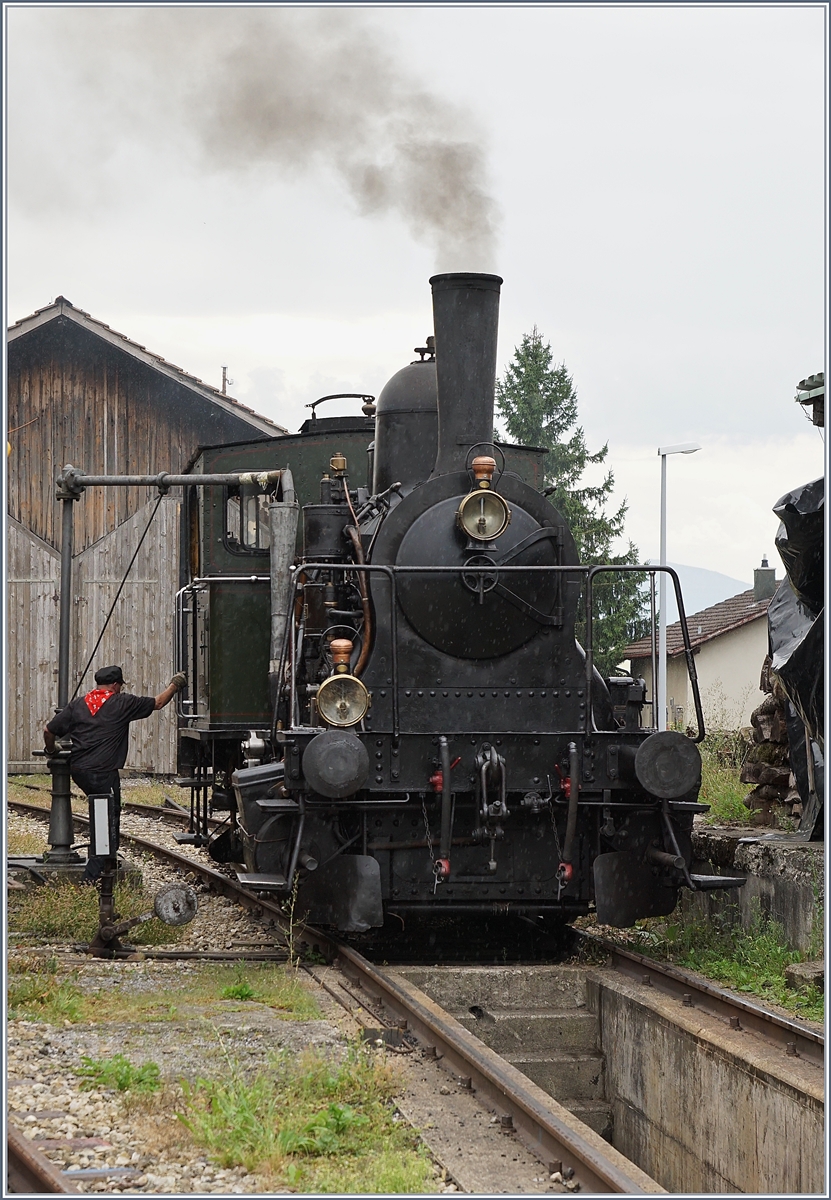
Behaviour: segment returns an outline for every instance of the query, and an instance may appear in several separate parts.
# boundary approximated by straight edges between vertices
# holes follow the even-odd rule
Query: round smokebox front
[[[369,757],[364,745],[355,734],[345,730],[330,729],[312,739],[306,749],[302,761],[303,773],[311,789],[323,796],[332,799],[338,799],[353,795],[365,785],[369,772]]]

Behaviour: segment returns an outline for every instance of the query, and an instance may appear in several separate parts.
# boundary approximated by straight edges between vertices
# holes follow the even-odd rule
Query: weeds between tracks
[[[185,1105],[179,1117],[195,1139],[223,1166],[244,1166],[265,1179],[272,1187],[287,1185],[302,1191],[352,1193],[407,1193],[433,1191],[431,1163],[413,1130],[396,1116],[392,1100],[398,1085],[392,1068],[370,1050],[353,1044],[341,1063],[320,1052],[308,1051],[298,1059],[279,1055],[269,1069],[249,1078],[229,1060],[229,1076],[222,1081],[199,1081],[195,1086],[183,1085]]]
[[[762,915],[757,903],[749,928],[745,929],[716,914],[707,921],[677,912],[670,918],[651,918],[637,922],[632,929],[622,930],[597,927],[590,919],[578,921],[584,928],[601,930],[604,937],[647,956],[695,971],[738,992],[751,994],[812,1021],[824,1021],[824,992],[813,986],[797,989],[790,987],[784,977],[787,966],[821,955],[821,946],[807,954],[788,947],[782,926]]]
[[[94,937],[99,925],[99,896],[95,886],[80,887],[71,882],[59,882],[38,887],[26,892],[11,893],[8,903],[9,924],[14,933],[60,938],[64,940],[89,941]],[[140,886],[126,882],[115,885],[115,906],[122,919],[136,917],[153,909],[153,895]],[[130,931],[130,941],[138,945],[160,945],[178,941],[182,935],[181,927],[168,926],[154,917]]]

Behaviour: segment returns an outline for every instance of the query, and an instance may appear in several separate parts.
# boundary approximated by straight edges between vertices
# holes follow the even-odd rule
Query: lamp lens
[[[332,675],[320,685],[317,695],[318,711],[327,724],[338,727],[347,727],[357,724],[365,715],[369,705],[369,698],[367,690],[361,681],[352,675]]]
[[[510,513],[507,503],[498,493],[483,489],[471,493],[463,499],[459,511],[459,522],[465,533],[472,538],[486,541],[494,539],[502,533],[509,523]]]

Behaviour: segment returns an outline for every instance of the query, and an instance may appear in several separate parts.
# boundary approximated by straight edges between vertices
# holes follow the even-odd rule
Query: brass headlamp
[[[332,654],[334,673],[320,685],[316,698],[318,711],[322,719],[331,726],[343,728],[358,724],[367,713],[370,703],[369,694],[364,684],[356,677],[348,673],[353,644],[349,638],[331,640],[330,649]]]
[[[491,483],[496,464],[491,456],[478,456],[473,460],[472,468],[476,484],[475,488],[461,501],[457,515],[457,521],[461,529],[471,538],[478,541],[490,541],[500,536],[510,523],[511,513],[507,503],[501,495],[491,489]]]

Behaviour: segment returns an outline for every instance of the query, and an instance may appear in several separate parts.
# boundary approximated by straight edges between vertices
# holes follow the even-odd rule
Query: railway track
[[[653,1193],[665,1190],[504,1059],[489,1048],[415,986],[373,964],[353,948],[322,931],[302,926],[290,930],[296,947],[302,945],[322,956],[348,979],[349,986],[340,985],[343,995],[315,975],[314,967],[306,968],[365,1028],[380,1030],[391,1046],[403,1040],[420,1043],[461,1086],[475,1092],[479,1100],[502,1120],[548,1168],[584,1191],[596,1193]],[[795,1020],[785,1018],[679,968],[665,966],[594,935],[583,933],[581,939],[608,954],[608,964],[643,983],[647,983],[718,1017],[734,1029],[746,1029],[771,1039],[786,1050],[822,1064],[825,1044],[821,1034]],[[290,923],[277,903],[246,890],[235,879],[185,854],[131,833],[122,833],[122,843],[186,872],[193,872],[209,889],[270,920],[288,933]],[[13,809],[46,819],[49,811],[41,806],[10,800]],[[244,950],[233,956],[251,959],[259,955]],[[73,818],[83,827],[87,820],[76,813]],[[176,810],[152,809],[152,816]]]
[[[9,1192],[15,1194],[80,1194],[70,1179],[41,1153],[13,1122],[7,1120],[7,1179]]]

